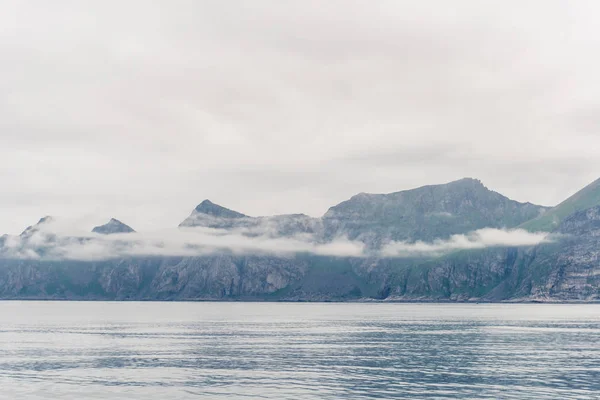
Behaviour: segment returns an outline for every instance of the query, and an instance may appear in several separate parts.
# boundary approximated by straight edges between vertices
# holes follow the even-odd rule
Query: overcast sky
[[[175,226],[204,198],[251,215],[302,212],[318,217],[329,207],[359,192],[391,192],[466,177],[478,177],[489,187],[519,201],[553,205],[600,176],[600,4],[595,1],[399,1],[278,1],[129,1],[3,0],[0,28],[0,233],[17,233],[44,215],[79,216],[103,221],[115,216],[138,230]]]

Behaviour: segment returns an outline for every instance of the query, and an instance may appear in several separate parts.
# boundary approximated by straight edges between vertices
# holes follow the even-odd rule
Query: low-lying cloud
[[[267,223],[264,232],[254,226],[250,235],[246,228],[234,229],[219,229],[200,227],[167,230],[150,233],[124,233],[104,235],[73,229],[71,225],[63,220],[49,219],[27,230],[20,236],[4,236],[0,238],[0,256],[7,258],[49,260],[69,260],[94,261],[143,256],[200,256],[221,253],[229,253],[238,255],[259,254],[270,254],[284,257],[300,253],[337,257],[369,257],[392,258],[441,255],[458,250],[492,247],[506,247],[532,246],[553,240],[547,233],[533,233],[522,230],[482,229],[463,235],[454,235],[445,240],[407,242],[390,241],[378,249],[369,248],[364,243],[344,237],[338,237],[326,242],[320,239],[321,234],[301,233],[291,236],[275,236]]]
[[[19,236],[4,236],[0,248],[0,254],[5,257],[22,259],[67,260],[93,261],[140,256],[199,256],[225,252],[237,254],[271,254],[286,256],[298,253],[309,253],[317,255],[343,257],[361,257],[364,253],[364,244],[341,237],[324,243],[317,241],[312,235],[301,234],[290,237],[273,237],[268,234],[257,235],[256,230],[252,237],[243,231],[203,228],[190,228],[166,230],[152,233],[123,233],[108,235],[90,233],[68,234],[64,224],[51,222],[38,225],[32,230]]]
[[[511,247],[534,246],[542,243],[551,241],[552,239],[547,233],[539,232],[532,233],[521,229],[506,230],[502,229],[484,228],[465,234],[452,235],[448,240],[435,240],[431,242],[418,241],[414,242],[395,241],[387,243],[381,250],[381,255],[387,257],[395,257],[410,256],[430,254],[442,254],[453,251],[471,249],[479,249],[489,247]]]

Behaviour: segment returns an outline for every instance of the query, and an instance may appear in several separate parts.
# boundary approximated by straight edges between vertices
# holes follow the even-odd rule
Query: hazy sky
[[[3,0],[0,28],[0,232],[17,233],[44,215],[78,215],[103,220],[115,216],[138,230],[175,226],[204,198],[251,215],[298,212],[319,216],[330,206],[360,192],[390,192],[466,177],[479,177],[488,187],[517,200],[553,205],[600,176],[600,5],[595,1],[399,1],[258,1],[57,1]]]

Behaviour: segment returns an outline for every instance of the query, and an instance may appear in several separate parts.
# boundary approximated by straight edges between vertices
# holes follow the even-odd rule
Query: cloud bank
[[[0,244],[0,255],[7,258],[51,260],[69,260],[94,261],[141,256],[199,256],[227,252],[238,254],[271,254],[279,256],[287,256],[298,253],[309,253],[317,255],[343,257],[361,257],[364,253],[364,244],[341,237],[325,243],[317,241],[312,235],[302,234],[289,237],[274,237],[268,226],[260,235],[258,229],[254,229],[250,236],[245,229],[231,230],[204,228],[187,228],[166,230],[150,233],[129,233],[106,235],[83,232],[73,228],[70,224],[52,219],[29,228],[19,236],[3,235]]]
[[[533,246],[553,240],[547,233],[539,232],[532,233],[522,229],[506,230],[501,229],[485,228],[463,235],[452,235],[448,240],[436,240],[432,242],[427,242],[419,241],[410,243],[408,242],[388,242],[381,250],[381,255],[387,257],[417,256],[420,255],[442,254],[457,250],[478,249],[489,247],[514,247]]]
[[[71,224],[51,219],[27,229],[20,237],[6,235],[0,238],[0,256],[7,258],[44,260],[69,260],[92,261],[145,256],[201,256],[220,253],[230,253],[238,255],[259,254],[267,254],[285,257],[300,253],[337,257],[360,257],[395,258],[421,256],[436,256],[459,250],[492,247],[510,247],[533,246],[553,240],[547,233],[532,233],[522,230],[481,229],[465,235],[454,235],[446,240],[436,240],[432,242],[389,242],[379,249],[369,249],[361,242],[341,237],[325,242],[320,240],[318,235],[302,234],[286,237],[275,237],[268,224],[262,233],[255,227],[250,235],[246,229],[230,230],[199,227],[167,230],[150,233],[130,233],[107,235],[84,233],[72,228]]]

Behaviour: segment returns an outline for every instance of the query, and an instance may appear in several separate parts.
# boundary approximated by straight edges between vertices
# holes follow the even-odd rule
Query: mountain
[[[542,300],[565,300],[596,301],[600,300],[600,205],[575,212],[565,218],[553,232],[561,237],[557,242],[538,246],[535,250],[534,258],[528,269],[532,282],[530,292],[525,291],[524,296],[536,297]]]
[[[576,193],[567,199],[538,217],[524,223],[519,227],[532,231],[552,231],[567,217],[575,212],[584,210],[595,206],[600,205],[600,179],[598,179]]]
[[[454,234],[462,234],[485,227],[500,228],[512,228],[545,212],[549,208],[528,203],[519,203],[488,189],[478,180],[467,178],[445,184],[425,186],[420,188],[387,194],[359,194],[329,209],[322,218],[313,218],[303,214],[294,214],[260,217],[251,217],[205,200],[178,226],[186,228],[199,227],[241,231],[245,235],[291,236],[302,234],[313,234],[316,241],[325,242],[341,236],[361,241],[375,249],[390,240],[413,242],[419,240],[428,241],[447,238]]]
[[[381,260],[377,268],[370,270],[371,276],[377,270],[378,280],[389,299],[404,301],[433,300],[444,301],[532,301],[541,302],[574,301],[595,302],[600,301],[600,205],[568,215],[554,230],[548,242],[528,247],[502,247],[460,251],[432,260],[407,260],[403,263],[396,260]]]
[[[210,200],[206,199],[199,204],[195,209],[193,214],[198,214],[209,215],[214,217],[231,219],[242,218],[246,217],[246,215],[237,212],[226,208],[211,202]]]
[[[553,209],[514,201],[488,189],[478,180],[465,179],[442,185],[435,185],[389,194],[361,194],[333,207],[321,219],[299,214],[259,217],[252,217],[204,200],[181,225],[181,229],[210,228],[251,237],[308,237],[317,243],[326,244],[340,235],[363,241],[374,249],[391,239],[410,242],[421,240],[434,242],[452,235],[486,227],[511,228],[551,220],[549,240],[533,246],[500,246],[457,251],[441,255],[402,257],[380,257],[376,251],[365,257],[334,257],[303,253],[282,255],[272,254],[240,254],[227,250],[189,257],[173,256],[136,256],[100,261],[67,261],[59,259],[61,252],[72,251],[71,244],[83,243],[77,238],[50,238],[33,257],[25,257],[28,242],[39,243],[41,235],[35,235],[49,220],[43,219],[20,236],[0,238],[0,249],[10,249],[0,261],[0,298],[33,299],[176,300],[242,300],[335,301],[374,299],[392,301],[600,301],[600,205],[596,205],[598,180]],[[126,241],[108,242],[125,247]],[[59,251],[53,251],[54,242],[60,244]],[[83,242],[97,240],[101,238],[84,238]],[[24,248],[13,252],[16,243]],[[52,254],[54,258],[44,258],[44,254]]]
[[[20,237],[24,238],[31,237],[34,233],[39,232],[42,227],[51,223],[54,221],[53,217],[49,216],[45,216],[40,219],[37,224],[36,224],[32,226],[28,226],[20,235]]]
[[[187,228],[202,227],[220,229],[227,229],[239,226],[244,225],[244,222],[252,218],[245,215],[216,204],[207,199],[201,202],[184,221],[179,224],[179,227]]]
[[[113,218],[111,218],[109,222],[103,225],[94,227],[92,230],[93,233],[104,234],[130,233],[134,233],[135,231],[134,229],[118,220]]]
[[[327,238],[343,235],[370,243],[378,244],[387,240],[406,241],[431,241],[437,239],[444,239],[454,234],[462,234],[485,227],[496,228],[513,228],[544,213],[548,208],[528,203],[519,203],[487,188],[478,180],[467,178],[445,184],[425,186],[415,189],[386,194],[371,194],[361,193],[331,208],[322,218]]]
[[[322,225],[320,219],[310,217],[304,214],[292,214],[258,217],[251,217],[216,204],[208,200],[204,200],[192,212],[189,217],[179,224],[179,228],[195,228],[200,227],[227,230],[235,230],[241,234],[248,236],[252,236],[287,237],[302,234],[309,234],[322,235]]]

